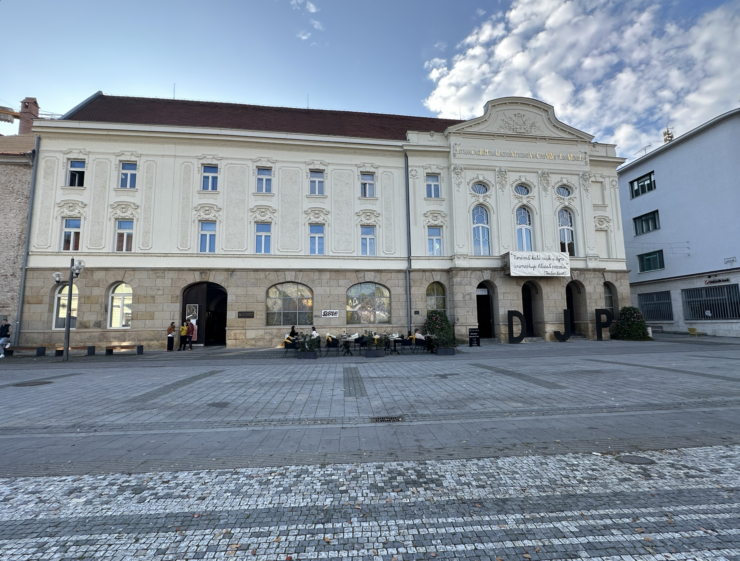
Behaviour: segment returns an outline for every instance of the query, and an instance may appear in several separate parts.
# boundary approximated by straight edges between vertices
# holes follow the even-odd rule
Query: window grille
[[[740,319],[740,291],[737,283],[732,285],[714,286],[682,290],[682,294],[685,320],[717,320]]]
[[[663,292],[645,293],[638,295],[638,306],[646,321],[673,321],[673,314],[671,296],[670,291],[661,291]]]

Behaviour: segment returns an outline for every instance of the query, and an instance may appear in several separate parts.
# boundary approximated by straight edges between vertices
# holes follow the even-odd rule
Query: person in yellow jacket
[[[177,351],[185,350],[187,345],[188,338],[187,336],[188,326],[187,328],[188,322],[184,321],[179,329],[180,341],[180,345]]]

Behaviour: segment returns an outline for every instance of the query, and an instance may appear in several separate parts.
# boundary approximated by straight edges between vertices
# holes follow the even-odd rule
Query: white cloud
[[[290,3],[293,9],[300,9],[301,5],[302,4],[304,0],[290,0]]]
[[[729,4],[708,12],[689,25],[660,19],[660,6],[651,0],[514,0],[508,12],[494,15],[473,30],[457,47],[461,51],[448,61],[436,57],[424,65],[435,86],[424,105],[442,117],[457,118],[461,110],[464,119],[480,115],[487,100],[510,95],[535,97],[555,106],[557,116],[566,123],[595,135],[599,141],[618,143],[620,154],[630,157],[649,140],[660,141],[660,130],[668,123],[681,134],[721,113],[737,107],[737,97],[740,91],[740,13]]]
[[[479,18],[480,17],[484,16],[486,13],[486,11],[480,8],[476,10],[476,13]]]
[[[444,41],[440,41],[436,43],[433,46],[441,51],[445,51],[447,47],[447,45]]]
[[[309,0],[306,0],[306,8],[308,12],[313,13],[319,11],[318,7]]]
[[[321,23],[319,21],[311,19],[310,22],[313,27],[318,30],[322,31],[326,30],[325,29]]]
[[[309,37],[310,39],[311,34],[310,32],[301,31],[295,36],[302,40],[307,40]]]

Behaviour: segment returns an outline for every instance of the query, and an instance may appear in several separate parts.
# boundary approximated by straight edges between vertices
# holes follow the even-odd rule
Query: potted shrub
[[[630,306],[625,306],[620,309],[620,316],[617,321],[616,330],[616,338],[620,340],[641,341],[653,340],[648,333],[647,326],[643,316],[638,308]]]
[[[441,356],[446,355],[455,355],[456,351],[457,343],[453,328],[445,312],[440,310],[432,310],[428,312],[427,318],[422,329],[423,333],[433,336],[432,340],[436,354]]]
[[[365,338],[367,346],[365,354],[366,358],[378,358],[385,357],[385,347],[388,337],[386,333],[380,333],[374,334],[371,332],[365,330]]]
[[[296,340],[298,344],[297,355],[297,359],[318,359],[318,351],[320,343],[320,339],[317,337],[310,337],[309,335],[301,333],[297,335]]]
[[[440,332],[435,336],[433,340],[435,347],[435,353],[440,356],[452,355],[456,354],[457,341],[452,328]]]

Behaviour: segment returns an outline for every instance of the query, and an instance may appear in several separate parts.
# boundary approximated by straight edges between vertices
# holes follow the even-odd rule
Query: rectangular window
[[[361,174],[361,197],[366,198],[375,198],[375,189],[374,174]]]
[[[361,229],[361,255],[366,256],[376,256],[375,243],[375,227],[367,227],[363,226]]]
[[[257,193],[271,193],[272,191],[271,187],[272,169],[270,168],[257,168]]]
[[[217,191],[218,185],[218,166],[203,166],[202,171],[203,175],[202,191]]]
[[[310,171],[310,195],[324,195],[324,171]]]
[[[116,252],[132,252],[133,236],[133,220],[117,220],[116,243]]]
[[[200,222],[200,253],[215,253],[216,241],[216,222]]]
[[[79,251],[80,247],[81,227],[81,219],[77,218],[69,218],[64,220],[63,241],[62,251]]]
[[[324,255],[324,225],[310,225],[309,227],[310,255]]]
[[[85,161],[77,161],[73,160],[69,162],[69,167],[68,186],[79,187],[84,186],[85,166]]]
[[[685,320],[731,320],[740,319],[740,290],[738,284],[703,287],[682,290],[682,294]]]
[[[437,227],[428,227],[428,256],[442,256],[442,245],[441,228]]]
[[[655,230],[660,229],[659,215],[658,210],[651,212],[633,219],[635,231],[635,235],[640,235],[648,233]]]
[[[255,252],[259,254],[271,254],[271,224],[267,223],[263,224],[256,224],[256,245]]]
[[[631,182],[630,183],[630,190],[631,198],[634,198],[656,189],[656,184],[653,171]]]
[[[121,165],[121,171],[120,188],[129,188],[133,189],[136,188],[136,177],[137,163],[130,163],[122,162]]]
[[[638,306],[646,321],[673,321],[673,315],[671,297],[670,291],[638,294]]]
[[[426,175],[426,198],[440,198],[440,186],[439,175]]]
[[[638,264],[639,272],[643,272],[664,269],[663,250],[659,250],[654,252],[638,255]]]

